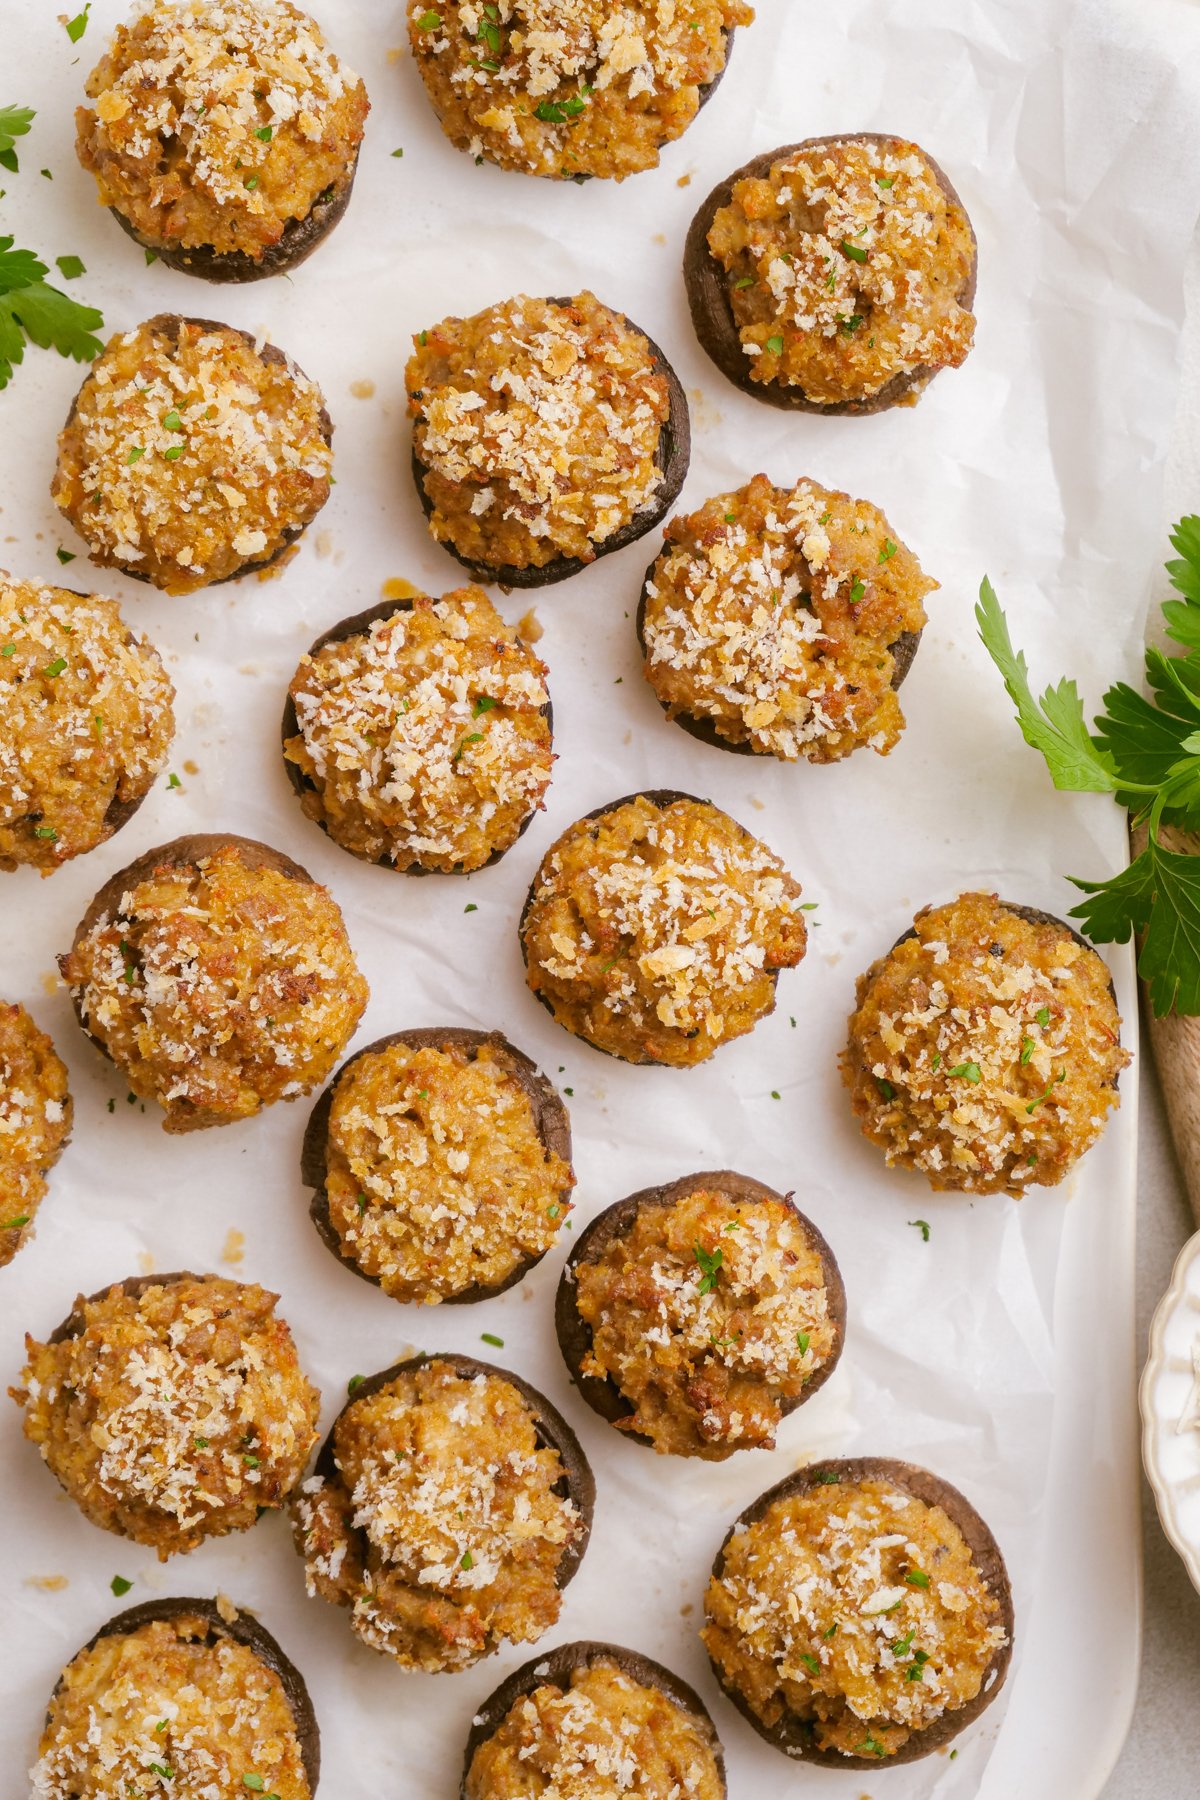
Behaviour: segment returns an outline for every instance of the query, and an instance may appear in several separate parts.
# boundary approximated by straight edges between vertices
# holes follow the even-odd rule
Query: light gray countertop
[[[1186,1800],[1200,1792],[1200,1753],[1184,1723],[1195,1715],[1200,1674],[1200,1597],[1160,1527],[1153,1497],[1143,1475],[1142,1492],[1145,1573],[1144,1640],[1140,1686],[1132,1729],[1119,1762],[1103,1793],[1103,1800]],[[1166,1288],[1176,1254],[1195,1228],[1172,1148],[1144,1033],[1140,1089],[1141,1118],[1138,1191],[1137,1323],[1140,1370],[1152,1313]],[[1080,1794],[1062,1800],[1092,1800]]]

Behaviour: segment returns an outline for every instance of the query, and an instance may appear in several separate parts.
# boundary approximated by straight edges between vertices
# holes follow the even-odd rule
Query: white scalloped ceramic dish
[[[1200,1377],[1197,1372],[1200,1355],[1200,1231],[1185,1244],[1176,1261],[1170,1285],[1156,1311],[1151,1325],[1148,1356],[1139,1389],[1144,1463],[1165,1532],[1183,1560],[1193,1584],[1200,1590]]]

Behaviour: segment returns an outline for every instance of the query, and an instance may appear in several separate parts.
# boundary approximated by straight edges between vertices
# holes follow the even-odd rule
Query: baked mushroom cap
[[[325,503],[331,487],[333,429],[319,387],[282,350],[218,321],[165,313],[110,339],[82,383],[60,434],[51,498],[88,545],[91,560],[178,595],[268,568],[283,557]]]
[[[314,1475],[301,1485],[292,1503],[295,1542],[306,1563],[309,1592],[351,1608],[356,1635],[403,1666],[437,1673],[462,1668],[497,1649],[505,1637],[528,1642],[549,1628],[543,1570],[534,1566],[535,1539],[562,1545],[554,1561],[552,1587],[557,1597],[573,1577],[587,1548],[595,1502],[595,1482],[586,1458],[570,1426],[546,1397],[517,1375],[470,1356],[443,1352],[409,1358],[382,1372],[351,1382],[351,1394],[318,1453]],[[461,1435],[461,1450],[438,1459],[431,1421],[422,1431],[419,1467],[411,1470],[404,1454],[397,1456],[395,1470],[384,1460],[366,1460],[352,1491],[348,1491],[338,1457],[338,1426],[394,1384],[444,1373],[465,1384],[489,1380],[510,1389],[532,1428],[537,1452],[551,1452],[562,1472],[547,1491],[538,1483],[519,1529],[502,1554],[510,1567],[501,1569],[495,1550],[473,1536],[482,1522],[471,1518],[473,1477],[491,1484],[485,1524],[499,1530],[501,1469],[496,1467],[505,1421],[500,1410],[489,1415],[498,1443],[481,1444],[470,1423],[450,1416],[450,1430]],[[387,1476],[419,1482],[419,1504],[414,1507],[427,1540],[412,1551],[426,1562],[418,1585],[409,1583],[402,1564],[387,1554],[387,1540],[403,1532],[404,1504],[387,1494]],[[558,1522],[538,1522],[538,1500],[548,1492],[562,1507]],[[411,1403],[396,1395],[397,1416],[427,1404],[419,1389]],[[510,1467],[514,1475],[536,1476],[523,1452]],[[523,1573],[533,1589],[522,1597],[518,1591]],[[446,1491],[446,1478],[458,1485],[453,1496]]]
[[[918,913],[914,926],[860,977],[840,1068],[863,1133],[883,1149],[889,1164],[916,1169],[938,1190],[1021,1194],[1031,1185],[1055,1186],[1101,1134],[1109,1112],[1118,1105],[1117,1078],[1130,1059],[1120,1044],[1120,1019],[1107,967],[1081,934],[1053,915],[982,893],[970,893]]]
[[[465,320],[449,319],[416,335],[406,374],[414,425],[412,466],[417,493],[436,539],[479,581],[507,588],[544,586],[564,579],[646,534],[666,516],[682,488],[690,460],[690,419],[683,387],[660,347],[628,319],[586,291],[572,298],[531,299],[520,295]],[[562,464],[566,456],[572,483],[569,512],[564,510]],[[557,535],[582,544],[579,553],[550,548]],[[492,552],[487,548],[492,525],[506,547]],[[518,379],[502,358],[523,363]],[[598,368],[589,366],[602,349]]]
[[[977,243],[964,207],[949,178],[932,157],[904,138],[878,133],[843,133],[783,146],[754,158],[713,189],[694,216],[685,244],[684,276],[693,324],[702,348],[731,382],[754,397],[776,407],[830,415],[860,416],[912,402],[945,363],[903,361],[903,366],[875,390],[841,399],[811,399],[800,386],[773,379],[753,380],[732,294],[753,292],[759,277],[746,274],[733,277],[711,251],[708,238],[718,214],[732,203],[738,182],[770,179],[774,166],[809,152],[836,151],[839,147],[861,145],[884,159],[879,166],[900,168],[903,159],[916,158],[943,195],[947,207],[969,237],[970,255],[953,300],[967,313],[976,297]],[[840,283],[850,283],[844,303],[854,308],[857,300],[856,272],[868,258],[862,246],[844,237],[837,245],[814,233],[812,274],[822,295],[824,282],[832,278],[831,305],[843,306]],[[867,343],[871,336],[869,318],[852,309],[835,329],[857,344],[865,322]],[[790,284],[772,267],[772,290],[776,295]],[[954,352],[957,361],[964,359],[968,345]],[[780,333],[778,353],[784,354],[784,337]],[[897,175],[883,176],[889,187]],[[764,353],[768,339],[756,347]]]
[[[269,1674],[266,1698],[279,1692],[291,1718],[294,1737],[309,1796],[316,1793],[320,1772],[320,1735],[315,1712],[304,1678],[266,1627],[223,1597],[216,1599],[188,1597],[159,1599],[134,1606],[113,1617],[90,1638],[60,1677],[51,1696],[40,1749],[43,1760],[53,1751],[56,1720],[72,1679],[91,1652],[111,1638],[152,1637],[159,1624],[172,1629],[184,1644],[199,1644],[216,1652],[225,1644],[247,1651]],[[100,1728],[95,1713],[102,1708],[107,1694],[102,1688],[90,1713],[90,1723]],[[214,1713],[214,1726],[228,1729],[228,1712]],[[144,1695],[152,1717],[154,1694]],[[153,1747],[162,1749],[161,1738]],[[163,1673],[170,1679],[169,1666]]]
[[[992,1603],[996,1637],[974,1696],[955,1708],[946,1708],[890,1751],[879,1742],[868,1721],[862,1721],[864,1743],[875,1745],[864,1754],[849,1754],[817,1744],[813,1720],[784,1709],[773,1723],[765,1722],[714,1655],[709,1638],[712,1622],[702,1632],[715,1676],[732,1703],[760,1736],[792,1758],[839,1769],[873,1769],[916,1760],[946,1745],[981,1714],[1001,1689],[1011,1661],[1014,1621],[1011,1587],[1003,1556],[988,1526],[960,1491],[943,1478],[908,1462],[871,1456],[817,1461],[786,1477],[745,1509],[730,1529],[714,1561],[710,1591],[724,1578],[731,1541],[769,1518],[773,1508],[798,1496],[829,1494],[834,1501],[842,1488],[861,1483],[879,1483],[944,1514],[961,1538],[977,1576]],[[923,1653],[907,1656],[908,1678],[915,1667],[918,1680],[929,1657]],[[929,1579],[904,1588],[910,1597],[931,1593]],[[913,1633],[898,1641],[908,1653],[918,1650]],[[879,1594],[881,1615],[892,1592]],[[897,1613],[892,1605],[885,1616]]]
[[[104,883],[76,929],[71,951],[58,961],[81,1026],[101,1051],[121,1069],[135,1092],[162,1105],[165,1130],[176,1132],[235,1122],[280,1099],[295,1099],[325,1079],[356,1027],[369,993],[355,963],[340,911],[326,889],[289,857],[259,842],[230,834],[195,834],[148,851]],[[203,886],[207,932],[202,935],[188,895]],[[269,899],[270,927],[252,923]],[[137,897],[144,888],[147,911],[139,914]]]
[[[380,1038],[358,1052],[344,1064],[315,1105],[306,1128],[301,1155],[301,1178],[313,1191],[310,1213],[323,1242],[345,1267],[366,1280],[388,1289],[391,1284],[364,1268],[352,1244],[342,1235],[332,1217],[328,1187],[331,1113],[338,1090],[352,1070],[396,1045],[415,1052],[426,1050],[462,1054],[469,1063],[477,1061],[482,1048],[502,1078],[516,1084],[528,1104],[529,1120],[548,1165],[565,1165],[568,1178],[539,1209],[539,1220],[546,1216],[545,1243],[535,1251],[522,1251],[514,1239],[512,1267],[501,1279],[459,1286],[443,1285],[434,1273],[422,1298],[458,1305],[497,1295],[519,1282],[549,1249],[570,1209],[571,1135],[567,1109],[556,1088],[528,1057],[501,1034],[448,1026],[405,1030]],[[480,1224],[487,1236],[487,1195],[470,1194],[477,1208],[462,1224]],[[506,1197],[513,1186],[500,1165],[499,1183]],[[462,1171],[464,1185],[474,1185],[469,1167]],[[466,1155],[475,1147],[468,1137]],[[400,1298],[417,1297],[406,1291]],[[451,1235],[458,1237],[461,1225]]]
[[[460,149],[517,172],[579,183],[596,177],[618,179],[657,165],[661,147],[682,134],[719,84],[728,62],[736,25],[750,23],[755,15],[741,0],[697,0],[686,15],[634,0],[617,13],[601,0],[583,0],[557,12],[554,33],[545,32],[546,13],[528,0],[506,0],[484,17],[451,1],[439,11],[409,0],[409,37],[413,57],[445,135]]]
[[[61,1485],[94,1525],[156,1549],[160,1560],[192,1550],[208,1538],[251,1528],[264,1511],[281,1507],[300,1479],[315,1441],[320,1396],[301,1370],[289,1327],[275,1312],[277,1297],[255,1285],[183,1271],[127,1278],[77,1302],[44,1345],[26,1335],[25,1387],[11,1391],[24,1410],[24,1429]],[[147,1310],[144,1301],[156,1292],[163,1294],[166,1311]]]
[[[308,817],[351,854],[405,874],[472,872],[497,862],[526,830],[541,807],[552,769],[553,714],[542,660],[506,623],[480,588],[468,586],[435,600],[423,595],[382,602],[340,622],[312,643],[290,685],[281,727],[285,769]],[[394,629],[408,616],[409,629]]]
[[[13,580],[0,573],[0,830],[0,870],[34,865],[45,875],[107,840],[136,813],[165,763],[174,731],[173,686],[153,645],[128,627],[115,600],[38,583]]]
[[[531,1659],[505,1679],[477,1709],[468,1735],[459,1800],[495,1800],[488,1789],[472,1785],[471,1772],[478,1750],[496,1736],[518,1704],[547,1686],[569,1693],[574,1679],[593,1670],[616,1670],[625,1680],[658,1696],[667,1705],[672,1721],[688,1731],[707,1760],[712,1779],[708,1788],[715,1800],[723,1800],[727,1792],[723,1748],[712,1719],[699,1695],[682,1679],[640,1652],[596,1640],[580,1640],[556,1647]],[[694,1800],[693,1790],[688,1790],[689,1800]]]
[[[825,1238],[787,1196],[732,1170],[704,1171],[634,1193],[599,1214],[579,1237],[564,1268],[556,1294],[555,1321],[559,1345],[575,1385],[590,1408],[634,1440],[657,1449],[677,1449],[676,1421],[696,1443],[683,1453],[722,1458],[745,1446],[729,1433],[730,1413],[754,1413],[754,1425],[765,1427],[771,1416],[786,1417],[811,1397],[831,1376],[845,1344],[846,1295],[838,1264]],[[604,1261],[647,1215],[671,1213],[699,1194],[712,1195],[731,1210],[764,1207],[787,1216],[818,1261],[821,1299],[805,1309],[806,1331],[788,1323],[797,1347],[779,1346],[796,1366],[780,1366],[775,1380],[766,1371],[770,1338],[779,1336],[776,1271],[765,1289],[761,1366],[739,1359],[737,1344],[715,1336],[715,1319],[700,1326],[709,1347],[697,1357],[680,1318],[664,1325],[677,1278],[669,1247],[655,1253],[654,1266],[640,1283],[636,1274],[615,1276],[615,1291],[602,1314],[606,1324],[620,1324],[623,1311],[632,1342],[650,1342],[650,1329],[668,1334],[661,1371],[647,1387],[647,1399],[669,1411],[664,1430],[645,1432],[634,1427],[639,1408],[612,1375],[595,1372],[595,1332],[578,1305],[580,1270]],[[690,1292],[716,1294],[730,1279],[729,1265],[740,1242],[727,1222],[714,1242],[691,1246],[695,1262]],[[756,1303],[750,1292],[754,1269],[729,1303],[749,1333],[756,1323]],[[747,1437],[747,1445],[773,1446],[773,1424],[766,1434]],[[818,1356],[809,1339],[818,1332],[828,1333],[829,1343]],[[787,1273],[790,1246],[781,1250],[779,1277]],[[764,1244],[756,1259],[764,1261],[770,1252]]]
[[[895,696],[914,661],[926,617],[922,598],[936,587],[875,506],[806,480],[781,490],[759,474],[742,488],[712,498],[694,513],[671,520],[663,550],[646,572],[635,620],[644,673],[666,715],[700,741],[732,752],[831,762],[867,745],[885,755],[898,740],[905,719]]]
[[[709,1057],[724,1040],[744,1034],[773,1009],[778,971],[801,962],[807,941],[798,885],[773,852],[712,803],[675,790],[647,790],[598,807],[568,828],[545,855],[528,893],[518,928],[529,988],[559,1023],[598,1049],[630,1062],[691,1066]],[[687,857],[686,880],[670,883],[653,879],[646,846],[658,868],[679,854]],[[743,966],[737,985],[725,985],[723,970],[732,954]],[[698,859],[708,857],[710,877],[699,875]]]
[[[73,1104],[68,1088],[68,1073],[49,1036],[41,1031],[24,1007],[0,1001],[0,1268],[7,1264],[33,1235],[33,1221],[47,1189],[46,1177],[69,1140],[73,1119]]]
[[[287,271],[303,261],[341,218],[350,198],[369,103],[361,81],[328,50],[316,22],[288,0],[226,0],[216,9],[206,0],[178,0],[141,13],[130,25],[121,25],[86,86],[95,107],[76,110],[78,160],[96,176],[100,199],[130,236],[170,267],[216,282],[248,282]]]

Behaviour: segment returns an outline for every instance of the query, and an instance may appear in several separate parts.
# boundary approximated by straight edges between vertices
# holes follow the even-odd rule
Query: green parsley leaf
[[[864,247],[853,243],[848,239],[843,239],[839,247],[843,255],[858,263],[866,263],[868,254]]]
[[[158,253],[150,248],[146,248],[144,252],[145,263],[147,267],[153,265],[158,259]]]
[[[273,127],[268,124],[255,130],[254,135],[258,140],[268,144],[271,141],[273,136]]]
[[[115,1575],[110,1582],[110,1588],[114,1596],[121,1597],[130,1591],[134,1583],[130,1580],[119,1575]]]
[[[889,539],[885,538],[884,546],[879,553],[878,558],[878,563],[882,564],[888,561],[896,554],[898,548],[898,544]]]
[[[166,449],[163,454],[165,460],[175,461],[181,458],[184,452],[185,445],[175,445]]]
[[[903,1660],[907,1658],[911,1650],[912,1643],[915,1636],[916,1627],[914,1625],[903,1637],[895,1641],[892,1646],[893,1656],[898,1660]]]
[[[978,1085],[981,1080],[981,1070],[978,1064],[972,1061],[967,1061],[954,1066],[947,1070],[947,1076],[954,1078],[963,1078],[973,1085]]]
[[[52,827],[39,826],[34,828],[34,835],[40,839],[47,839],[53,841],[57,841],[58,835],[57,830]]]
[[[1027,1066],[1036,1048],[1036,1043],[1032,1038],[1026,1037],[1022,1042],[1020,1057],[1020,1063],[1022,1067]]]
[[[818,1657],[810,1653],[800,1653],[799,1659],[813,1675],[819,1674],[821,1666]]]
[[[258,184],[258,176],[253,174],[244,178],[244,187],[248,190],[253,190],[257,188]]]
[[[773,355],[777,357],[782,355],[784,347],[784,341],[782,335],[772,335],[766,341],[766,348]]]
[[[417,30],[424,33],[437,29],[442,24],[442,15],[434,10],[429,8],[416,21]]]
[[[719,1248],[712,1252],[706,1251],[698,1242],[693,1249],[694,1257],[701,1271],[701,1278],[697,1290],[699,1295],[705,1295],[715,1289],[723,1263],[723,1250]]]
[[[173,408],[163,415],[162,423],[167,430],[174,432],[182,432],[184,428],[178,409]]]
[[[928,1242],[930,1238],[930,1234],[931,1228],[928,1222],[923,1219],[915,1219],[907,1222],[909,1226],[920,1230],[923,1242]]]
[[[891,1101],[895,1096],[895,1089],[891,1083],[884,1079],[880,1078],[876,1078],[876,1085],[881,1097],[886,1101]]]
[[[856,1753],[874,1755],[882,1759],[887,1753],[884,1745],[869,1734],[856,1748]]]
[[[198,1449],[206,1449],[210,1447],[211,1439],[201,1436],[196,1436],[193,1440],[194,1447]]]
[[[504,1339],[501,1337],[492,1333],[485,1332],[481,1334],[481,1341],[498,1348],[504,1348]]]
[[[36,114],[33,109],[13,106],[0,107],[0,165],[15,174],[20,170],[14,144],[16,138],[26,135]]]
[[[818,1484],[825,1485],[835,1485],[839,1484],[840,1478],[835,1471],[828,1470],[821,1470],[816,1473],[814,1478]]]
[[[860,328],[864,321],[861,315],[850,315],[839,320],[841,332],[845,335],[851,335]]]
[[[392,158],[397,159],[403,158],[404,154],[403,147],[393,150],[391,153]]]
[[[547,100],[540,103],[534,110],[535,115],[540,121],[559,124],[569,122],[580,115],[586,109],[590,89],[583,88],[579,94],[558,102]]]
[[[865,595],[866,590],[864,584],[861,580],[856,578],[850,590],[849,599],[852,606],[856,606],[860,604]]]
[[[45,666],[44,673],[47,677],[56,677],[65,671],[68,665],[65,657],[59,656],[52,660],[52,662]]]
[[[156,1774],[168,1780],[174,1778],[174,1772],[168,1764],[150,1763],[148,1767],[149,1772]]]
[[[471,1552],[469,1550],[463,1553],[460,1564],[460,1568],[465,1571],[470,1571],[474,1566],[474,1560]]]
[[[132,446],[126,458],[126,466],[131,466],[140,460],[145,454],[145,446]]]
[[[76,559],[76,554],[59,547],[56,551],[57,558],[61,564],[65,565]]]
[[[480,696],[475,700],[473,708],[473,717],[477,718],[495,707],[496,703],[495,699],[487,696]]]
[[[1064,1067],[1051,1081],[1043,1092],[1028,1103],[1025,1108],[1027,1114],[1032,1115],[1039,1106],[1049,1099],[1055,1086],[1061,1084],[1066,1078],[1066,1070]]]
[[[907,1584],[922,1589],[928,1589],[930,1584],[930,1578],[924,1570],[917,1568],[911,1568],[906,1573],[904,1579]]]
[[[15,652],[16,647],[14,643],[9,643],[0,648],[0,656],[7,658],[12,656]]]
[[[56,258],[56,265],[65,279],[75,279],[86,272],[86,268],[81,259],[73,255],[67,255]]]
[[[839,1623],[835,1621],[822,1635],[824,1641],[831,1641],[836,1635],[839,1628]]]
[[[30,1215],[18,1215],[10,1219],[0,1223],[0,1230],[9,1230],[18,1229],[29,1223]]]
[[[260,1774],[254,1773],[243,1773],[242,1778],[242,1785],[253,1792],[263,1792],[265,1785],[264,1779]]]
[[[347,1395],[353,1395],[357,1388],[363,1384],[364,1377],[356,1374],[351,1377],[347,1384]]]
[[[894,177],[876,177],[876,185],[889,189],[893,186],[894,181]]]
[[[735,290],[742,290],[757,285],[757,278],[753,276],[748,275],[740,278],[733,284]]]
[[[65,28],[69,39],[73,44],[79,42],[86,30],[90,11],[91,0],[85,0],[85,4],[81,13],[65,23]]]
[[[60,354],[81,361],[91,361],[103,347],[93,331],[103,325],[102,314],[73,300],[43,280],[48,268],[31,251],[14,249],[12,236],[0,237],[0,389],[9,383],[15,366],[22,361],[26,339],[41,348],[55,348]]]
[[[465,735],[456,749],[452,758],[452,764],[456,764],[461,758],[465,751],[466,746],[471,743],[481,741],[483,736],[482,732],[476,732]]]
[[[464,914],[468,914],[477,911],[478,907],[476,903],[467,903],[464,907]]]
[[[1035,1015],[1035,1019],[1038,1024],[1044,1028],[1048,1026],[1050,1022],[1050,1011],[1048,1007],[1044,1006],[1039,1009]]]
[[[801,1332],[797,1334],[796,1341],[798,1347],[802,1355],[808,1352],[810,1341],[810,1334],[806,1332]]]

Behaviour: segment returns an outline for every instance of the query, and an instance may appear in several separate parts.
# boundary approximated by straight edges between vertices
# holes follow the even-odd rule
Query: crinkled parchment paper
[[[1185,75],[1192,16],[1165,0],[1136,14],[1112,0],[853,0],[831,7],[764,0],[715,99],[655,172],[615,185],[557,186],[477,166],[443,142],[407,55],[400,6],[318,5],[334,45],[366,78],[374,104],[357,191],[344,224],[295,279],[219,290],[145,262],[97,204],[72,155],[71,107],[123,4],[96,0],[85,39],[73,48],[44,0],[8,0],[0,98],[38,107],[0,221],[49,257],[74,252],[88,267],[71,291],[100,303],[113,331],[169,307],[268,333],[322,383],[335,424],[338,486],[283,577],[172,601],[108,574],[98,581],[164,649],[178,688],[177,792],[165,782],[115,842],[43,883],[25,873],[0,880],[0,994],[27,1002],[70,1062],[78,1122],[30,1246],[0,1277],[0,1364],[15,1379],[25,1327],[44,1334],[84,1291],[143,1268],[236,1272],[278,1290],[330,1420],[352,1375],[384,1367],[410,1346],[478,1351],[483,1330],[505,1339],[497,1357],[547,1389],[577,1426],[600,1480],[595,1533],[555,1634],[625,1640],[697,1682],[723,1731],[735,1800],[804,1796],[1094,1795],[1131,1706],[1138,1644],[1132,1369],[1133,1080],[1105,1140],[1066,1187],[1025,1199],[933,1197],[918,1179],[887,1171],[853,1125],[834,1066],[857,974],[927,902],[976,884],[1063,913],[1075,899],[1066,875],[1101,876],[1123,859],[1123,818],[1108,802],[1054,794],[975,638],[971,602],[986,569],[1040,675],[1075,672],[1089,700],[1136,665],[1147,573],[1161,555],[1160,468],[1173,405],[1184,258],[1196,211],[1200,110]],[[826,768],[786,767],[720,754],[667,724],[640,674],[632,617],[649,542],[534,598],[551,675],[559,757],[547,811],[501,865],[474,878],[413,881],[355,863],[303,819],[280,766],[278,723],[286,681],[313,636],[402,576],[436,593],[459,584],[458,568],[428,539],[409,477],[402,366],[412,331],[516,292],[566,293],[589,284],[665,346],[691,395],[696,440],[684,506],[763,469],[779,482],[807,475],[876,502],[942,585],[903,701],[911,723],[897,752]],[[501,1027],[569,1092],[577,1151],[579,1222],[635,1187],[723,1163],[795,1192],[839,1254],[850,1296],[849,1346],[836,1378],[783,1428],[779,1450],[709,1467],[660,1459],[601,1425],[571,1394],[554,1343],[550,1305],[562,1251],[505,1297],[471,1309],[404,1309],[338,1267],[314,1234],[297,1170],[304,1102],[225,1131],[169,1140],[83,1040],[52,970],[91,894],[111,870],[178,832],[223,827],[263,838],[301,859],[339,898],[373,995],[359,1038],[437,1022]],[[1009,1558],[1019,1614],[1011,1690],[949,1756],[872,1778],[795,1768],[758,1741],[715,1689],[696,1635],[708,1565],[732,1517],[762,1489],[811,1455],[871,1451],[922,1461],[961,1486],[988,1518]],[[793,419],[732,390],[700,354],[689,327],[678,264],[687,220],[712,183],[758,150],[840,128],[910,133],[940,159],[961,191],[981,238],[977,347],[964,369],[938,378],[918,407],[864,420]],[[778,850],[818,905],[808,960],[780,981],[777,1013],[696,1072],[628,1068],[559,1031],[524,989],[514,927],[527,882],[552,837],[585,810],[646,784],[708,794]],[[168,1565],[85,1524],[21,1437],[16,1408],[3,1403],[2,1789],[17,1796],[58,1668],[112,1611],[115,1573],[135,1582],[128,1600],[221,1590],[259,1611],[306,1673],[322,1724],[329,1800],[434,1800],[455,1794],[464,1733],[477,1703],[528,1650],[509,1650],[464,1675],[407,1677],[353,1642],[345,1616],[306,1595],[282,1519]],[[16,574],[57,580],[63,533],[48,497],[55,439],[80,371],[34,350],[0,401],[0,558]],[[1130,962],[1112,959],[1131,1045],[1136,1035]],[[63,579],[89,582],[82,555]]]

